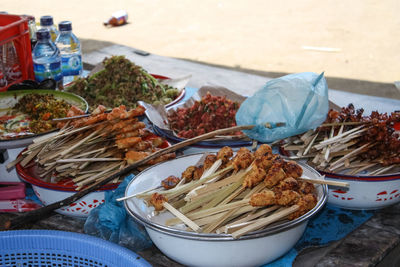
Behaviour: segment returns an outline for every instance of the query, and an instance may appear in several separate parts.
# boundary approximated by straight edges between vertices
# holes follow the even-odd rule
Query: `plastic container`
[[[0,91],[6,91],[8,87],[23,80],[34,78],[32,57],[29,33],[28,18],[24,16],[11,15],[5,14],[0,14]]]
[[[67,84],[77,79],[82,73],[82,66],[81,45],[79,39],[73,34],[72,29],[72,23],[69,21],[63,21],[59,23],[59,29],[60,33],[57,38],[55,43],[59,49],[61,54],[62,66],[62,72],[64,79],[64,84]]]
[[[50,32],[52,41],[55,42],[55,41],[59,34],[59,32],[54,24],[53,17],[48,15],[44,16],[43,15],[40,19],[40,23],[41,29],[48,29]]]
[[[104,22],[104,25],[107,26],[118,26],[123,25],[127,23],[128,15],[126,11],[124,10],[120,10],[118,11],[113,13],[111,17],[111,18]]]
[[[46,230],[18,230],[16,231],[6,231],[0,232],[0,266],[71,266],[75,267],[98,266],[106,267],[123,266],[151,266],[148,262],[133,252],[125,248],[99,238],[83,234],[62,231]]]
[[[61,58],[60,51],[55,44],[51,41],[50,36],[50,31],[47,29],[39,29],[37,32],[37,43],[34,48],[32,54],[34,65],[35,80],[38,82],[41,82],[46,79],[50,78],[55,80],[57,84],[57,88],[62,88],[63,79],[61,65]]]

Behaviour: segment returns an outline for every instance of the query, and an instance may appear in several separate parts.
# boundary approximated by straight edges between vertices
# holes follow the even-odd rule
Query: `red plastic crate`
[[[9,77],[5,68],[9,68],[8,62],[10,61],[9,54],[5,51],[9,45],[13,45],[17,55],[17,59],[12,67],[12,68],[16,73],[21,72],[14,81],[8,80],[6,84],[0,85],[0,91],[6,91],[9,86],[27,79],[34,79],[33,65],[30,39],[28,23],[28,18],[24,16],[1,14],[0,15],[0,79]]]

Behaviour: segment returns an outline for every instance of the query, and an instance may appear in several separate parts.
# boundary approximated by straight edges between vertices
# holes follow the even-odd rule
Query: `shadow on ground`
[[[326,77],[329,88],[337,90],[355,93],[388,98],[395,99],[400,99],[400,91],[395,87],[394,83],[386,83],[372,82],[364,80],[347,79],[338,77]],[[231,67],[227,66],[214,64],[183,58],[176,58],[178,59],[211,66],[233,70],[266,77],[275,78],[289,74],[289,73],[265,71],[243,68],[240,66]],[[89,53],[115,44],[115,43],[90,39],[81,39],[83,54]]]

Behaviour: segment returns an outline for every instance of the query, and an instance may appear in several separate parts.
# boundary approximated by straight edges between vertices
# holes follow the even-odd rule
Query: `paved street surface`
[[[71,20],[78,38],[113,42],[145,50],[158,55],[182,58],[230,67],[268,72],[273,74],[309,71],[320,72],[324,71],[330,77],[389,83],[399,80],[400,58],[399,48],[400,44],[400,17],[398,13],[400,2],[396,0],[377,1],[371,0],[338,1],[334,0],[321,1],[311,0],[289,1],[258,0],[246,1],[213,0],[197,1],[117,0],[60,1],[44,0],[33,2],[29,0],[11,1],[0,0],[0,9],[13,13],[34,15],[38,19],[43,15],[53,15],[56,23],[63,20]],[[126,10],[129,15],[129,24],[116,28],[103,27],[103,21],[109,18],[111,14],[120,9]]]

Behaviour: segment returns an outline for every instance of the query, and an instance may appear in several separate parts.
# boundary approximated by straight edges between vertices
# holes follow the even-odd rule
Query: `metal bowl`
[[[292,248],[302,235],[308,223],[308,219],[317,213],[325,204],[327,197],[327,187],[323,185],[317,185],[318,201],[313,209],[295,220],[283,222],[268,226],[267,228],[249,233],[237,239],[228,234],[210,234],[190,232],[179,226],[169,227],[163,223],[174,216],[168,212],[164,212],[156,216],[151,216],[153,208],[146,205],[142,199],[133,198],[125,201],[125,208],[131,216],[145,227],[153,242],[165,255],[182,264],[192,266],[256,266],[270,262],[283,255]],[[203,154],[193,154],[180,157],[170,161],[156,165],[147,169],[134,178],[127,187],[125,195],[129,196],[159,186],[161,180],[170,175],[180,176],[187,166],[196,164]],[[303,169],[303,176],[316,179],[322,178],[318,172],[304,164],[300,164]]]
[[[327,180],[346,182],[350,185],[348,189],[340,188],[329,186],[328,197],[328,203],[342,208],[356,210],[367,210],[380,209],[398,203],[400,200],[400,173],[373,176],[363,175],[346,175],[320,171],[321,174],[325,175]]]

